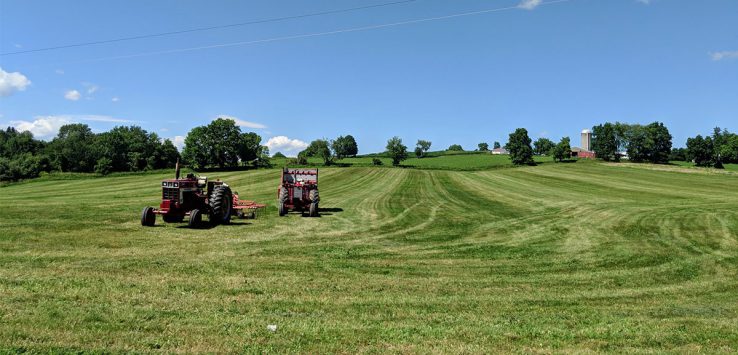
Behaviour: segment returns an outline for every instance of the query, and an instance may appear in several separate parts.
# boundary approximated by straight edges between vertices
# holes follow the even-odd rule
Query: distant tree
[[[269,148],[266,146],[260,146],[258,149],[258,156],[253,164],[257,167],[267,167],[267,168],[272,166],[270,157],[269,153]]]
[[[69,124],[61,127],[57,135],[47,147],[50,156],[55,167],[59,170],[66,172],[92,172],[98,159],[98,154],[94,148],[96,141],[96,136],[86,124]]]
[[[526,129],[524,128],[519,128],[509,135],[509,139],[505,148],[508,150],[510,158],[513,164],[518,165],[534,165],[533,156],[533,150],[531,146],[531,140]]]
[[[630,161],[635,162],[641,162],[649,160],[649,154],[651,150],[652,143],[649,139],[648,133],[644,127],[640,125],[631,125],[626,132],[627,146],[626,150]]]
[[[299,153],[302,154],[306,157],[317,157],[322,159],[325,165],[330,165],[332,161],[333,157],[328,141],[324,139],[318,139],[311,142],[307,148],[303,152]]]
[[[259,157],[261,146],[261,137],[257,134],[252,132],[242,133],[240,128],[233,119],[219,118],[207,125],[193,128],[185,139],[185,147],[181,156],[195,168],[204,168],[210,166],[216,166],[220,168],[229,168],[238,166],[240,161],[256,163],[256,159]]]
[[[563,137],[559,143],[554,146],[550,151],[553,156],[554,161],[562,162],[562,161],[571,157],[571,153],[570,138],[568,137]]]
[[[669,154],[671,153],[672,145],[672,136],[666,126],[660,122],[654,122],[644,127],[648,136],[649,149],[648,158],[651,163],[657,163],[659,164],[668,163]]]
[[[455,144],[453,144],[446,150],[451,151],[464,151],[463,147],[461,145]]]
[[[710,137],[703,138],[700,134],[695,137],[687,139],[687,157],[694,162],[696,166],[707,167],[721,167],[715,160],[714,148],[712,138]]]
[[[477,150],[481,152],[485,152],[489,151],[489,145],[486,143],[483,142],[478,144],[478,148]]]
[[[358,149],[357,144],[353,136],[348,135],[346,136],[340,136],[331,142],[331,146],[334,152],[337,159],[342,159],[346,157],[355,157],[358,153]]]
[[[687,161],[687,150],[684,148],[673,148],[669,156],[668,160],[671,161]]]
[[[418,140],[416,144],[415,153],[415,154],[417,158],[423,158],[425,155],[429,150],[432,144],[432,142],[424,140]]]
[[[283,153],[279,152],[277,152],[271,157],[274,158],[286,158],[286,157]]]
[[[388,140],[386,148],[388,156],[392,159],[393,167],[399,165],[401,161],[407,159],[408,155],[406,146],[402,144],[402,140],[396,136]]]
[[[501,146],[500,142],[495,141],[493,144],[493,149],[497,149],[501,148]]]
[[[372,165],[376,166],[380,166],[384,164],[383,163],[379,158],[373,158],[372,161]]]
[[[549,139],[545,138],[538,138],[533,144],[534,148],[533,150],[535,155],[546,155],[551,154],[552,149],[557,145]]]
[[[597,157],[607,161],[619,161],[618,148],[619,146],[615,126],[610,122],[593,127],[592,132],[592,148],[596,154]]]

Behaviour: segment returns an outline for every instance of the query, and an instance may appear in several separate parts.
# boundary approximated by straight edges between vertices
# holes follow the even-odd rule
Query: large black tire
[[[287,214],[287,209],[285,205],[289,197],[289,196],[288,192],[286,188],[282,187],[279,192],[279,196],[278,207],[279,216],[283,216]]]
[[[179,215],[175,216],[164,214],[162,217],[163,221],[167,223],[180,223],[184,220],[184,216]]]
[[[142,226],[154,226],[155,224],[156,216],[155,216],[153,207],[145,207],[142,212],[141,221]]]
[[[317,189],[313,189],[315,190],[311,190],[309,194],[309,198],[311,202],[309,209],[309,216],[312,217],[317,217],[319,214],[318,210],[319,200],[320,202],[319,194]]]
[[[198,228],[201,226],[202,218],[202,213],[197,209],[193,209],[190,213],[190,217],[188,222],[188,226],[191,228]]]
[[[220,185],[215,188],[209,200],[210,206],[210,215],[209,217],[211,224],[215,225],[220,224],[226,224],[230,223],[233,203],[232,194],[230,187],[224,185]]]

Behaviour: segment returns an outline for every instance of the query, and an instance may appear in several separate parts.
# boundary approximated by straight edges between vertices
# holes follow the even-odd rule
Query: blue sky
[[[683,146],[686,138],[719,126],[738,131],[738,0],[573,0],[552,2],[533,0],[418,0],[406,3],[349,12],[153,38],[32,53],[0,56],[0,125],[32,130],[39,138],[50,139],[62,123],[83,122],[100,132],[118,125],[138,125],[161,136],[181,141],[190,129],[220,116],[236,117],[244,130],[258,132],[274,151],[294,153],[310,140],[351,134],[358,139],[360,154],[381,151],[389,137],[399,135],[409,147],[418,139],[432,140],[434,150],[457,143],[470,150],[480,142],[506,141],[507,135],[517,127],[527,127],[532,138],[544,136],[554,140],[567,135],[578,145],[580,130],[605,121],[640,123],[663,121],[671,129],[675,146]],[[384,3],[392,0],[292,1],[138,1],[44,1],[0,0],[0,52],[4,53],[85,42],[335,10]],[[486,10],[490,12],[354,31],[345,30]],[[158,52],[239,42],[246,44],[154,54]]]

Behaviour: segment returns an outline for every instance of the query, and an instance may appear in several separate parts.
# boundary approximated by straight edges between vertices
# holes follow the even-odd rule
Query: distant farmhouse
[[[502,148],[496,148],[492,150],[491,149],[491,154],[496,155],[508,155],[509,153],[506,149]]]
[[[594,151],[592,151],[591,144],[592,133],[589,129],[584,129],[581,133],[581,147],[572,147],[571,152],[573,157],[589,159],[593,159],[597,157]]]

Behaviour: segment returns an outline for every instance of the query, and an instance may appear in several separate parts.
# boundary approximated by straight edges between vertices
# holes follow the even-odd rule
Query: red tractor
[[[283,168],[281,176],[281,184],[278,190],[278,210],[280,216],[285,216],[289,209],[303,211],[307,209],[310,217],[316,217],[319,215],[318,206],[320,200],[318,190],[318,169],[295,169]]]
[[[154,226],[157,214],[161,215],[164,222],[171,223],[183,222],[188,216],[188,225],[193,228],[200,227],[202,223],[202,215],[208,215],[209,222],[213,225],[222,224],[228,224],[234,211],[240,216],[246,216],[245,211],[250,211],[249,216],[255,216],[256,210],[265,206],[249,201],[240,201],[237,194],[233,194],[230,187],[222,181],[210,181],[205,177],[199,177],[189,173],[185,178],[179,178],[179,166],[177,165],[175,179],[169,179],[162,181],[162,201],[159,208],[145,207],[142,212],[141,222],[142,226]]]

